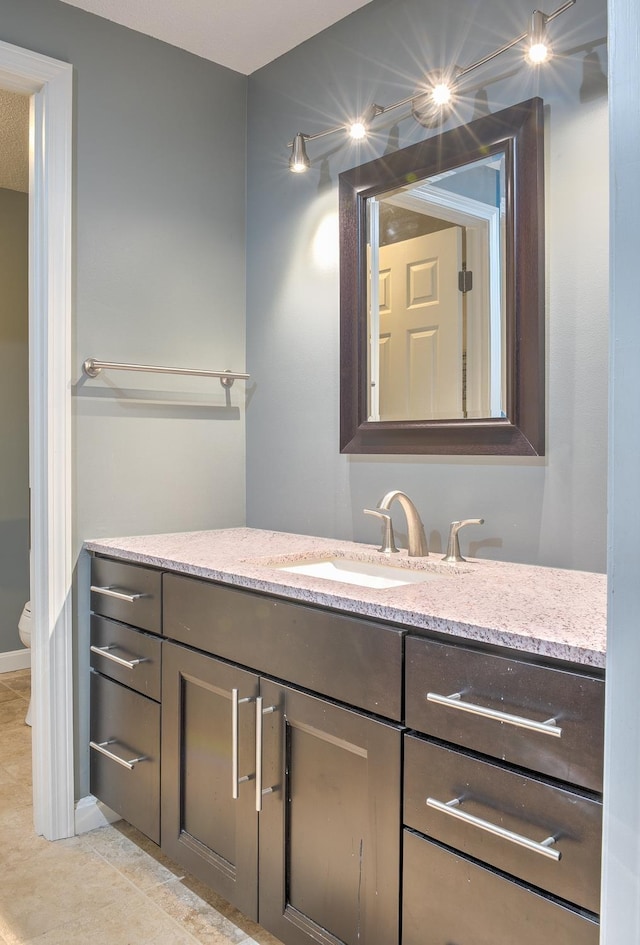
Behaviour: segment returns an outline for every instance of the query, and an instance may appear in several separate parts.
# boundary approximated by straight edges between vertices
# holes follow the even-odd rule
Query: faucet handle
[[[461,528],[468,525],[480,525],[484,524],[484,519],[466,519],[468,520],[455,521],[451,523],[446,555],[441,559],[446,562],[453,563],[464,562],[466,559],[461,555],[459,543],[458,533]]]
[[[395,542],[393,528],[391,512],[385,510],[364,508],[364,513],[378,517],[382,520],[384,528],[383,533],[382,544],[379,550],[382,553],[389,554],[398,552]]]

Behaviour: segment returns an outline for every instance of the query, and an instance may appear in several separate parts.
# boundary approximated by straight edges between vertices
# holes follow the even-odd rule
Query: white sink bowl
[[[434,570],[412,570],[399,566],[345,558],[334,557],[321,559],[305,559],[272,566],[279,570],[366,587],[382,589],[422,583],[438,579],[443,576],[447,576],[446,572],[440,573]]]

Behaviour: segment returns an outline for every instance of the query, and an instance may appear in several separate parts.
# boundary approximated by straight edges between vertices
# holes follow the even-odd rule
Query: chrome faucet
[[[363,510],[368,514],[376,514],[383,518],[385,525],[385,539],[380,550],[388,552],[397,550],[394,543],[389,510],[394,500],[398,500],[405,514],[408,533],[408,555],[412,557],[420,557],[429,555],[427,540],[422,522],[415,506],[406,494],[398,490],[392,490],[386,494],[378,504],[375,510]]]

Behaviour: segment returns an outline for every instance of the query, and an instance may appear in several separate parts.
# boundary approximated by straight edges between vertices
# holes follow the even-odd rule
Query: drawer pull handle
[[[90,747],[129,770],[133,770],[134,766],[140,762],[146,760],[146,756],[141,756],[128,761],[108,750],[106,746],[118,743],[116,739],[112,739],[99,743],[92,741],[89,742]]]
[[[101,647],[93,645],[90,646],[90,651],[104,657],[109,660],[114,662],[128,669],[135,669],[135,667],[141,663],[149,661],[145,658],[137,658],[133,660],[129,660],[119,657],[109,651],[115,648],[115,644]]]
[[[273,793],[274,788],[270,787],[263,789],[262,785],[263,781],[262,776],[263,746],[263,716],[275,712],[278,707],[274,705],[263,708],[263,697],[259,696],[256,699],[256,810],[259,814],[262,810],[262,799],[264,795]]]
[[[110,597],[130,603],[134,603],[140,599],[149,597],[149,594],[141,593],[129,593],[122,590],[118,590],[116,586],[99,586],[91,585],[90,590],[95,593]]]
[[[231,690],[232,696],[232,799],[237,800],[239,797],[239,785],[252,779],[252,775],[239,776],[239,716],[238,709],[239,705],[254,701],[252,697],[239,698],[239,690],[235,688]]]
[[[556,841],[555,837],[551,836],[540,842],[531,839],[506,829],[480,818],[459,809],[463,799],[458,797],[446,803],[430,797],[425,800],[428,806],[478,828],[558,862],[562,855],[560,851],[552,848]]]
[[[462,700],[462,693],[456,693],[446,696],[430,692],[425,695],[428,701],[452,708],[526,729],[560,738],[562,734],[562,728],[556,724],[557,718],[552,718],[544,722],[540,722],[471,703]]]

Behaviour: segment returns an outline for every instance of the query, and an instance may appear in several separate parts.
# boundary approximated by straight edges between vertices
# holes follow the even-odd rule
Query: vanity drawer
[[[91,618],[91,645],[90,664],[93,669],[159,702],[161,694],[161,652],[162,642],[160,638],[112,620],[93,614]]]
[[[164,636],[214,655],[396,721],[402,719],[402,681],[403,631],[329,611],[178,575],[165,574],[163,596]]]
[[[159,634],[161,630],[161,572],[144,567],[94,556],[91,568],[91,610],[95,613]]]
[[[160,841],[160,704],[94,672],[91,675],[91,717],[90,780],[92,793],[156,843]]]
[[[599,925],[594,919],[571,909],[466,858],[406,830],[404,834],[403,883],[403,922],[402,945],[517,945],[599,945]]]
[[[595,791],[602,791],[604,723],[604,683],[602,679],[445,644],[409,635],[406,644],[406,724],[410,728]],[[555,718],[555,726],[539,724]],[[537,730],[526,727],[532,721]]]
[[[443,843],[593,912],[599,912],[602,807],[599,801],[448,747],[405,735],[404,824]],[[548,848],[529,848],[509,838],[489,832],[492,826],[540,843],[550,837],[556,837],[556,843]],[[445,805],[458,798],[460,804],[444,810],[434,804]],[[466,815],[481,819],[482,825],[461,820]],[[547,851],[561,854],[559,860],[548,858]]]

